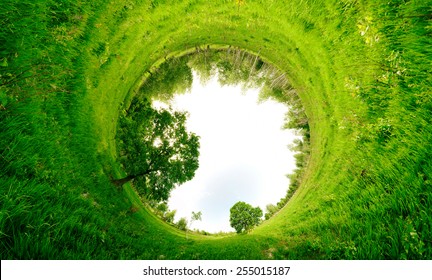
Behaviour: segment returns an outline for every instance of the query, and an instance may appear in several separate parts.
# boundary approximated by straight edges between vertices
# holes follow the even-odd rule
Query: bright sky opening
[[[175,221],[185,216],[190,222],[191,212],[202,211],[202,221],[194,221],[190,229],[198,229],[213,233],[235,231],[230,227],[229,220],[230,209],[237,201],[243,201],[250,204],[254,207],[258,206],[265,212],[266,205],[270,203],[275,204],[285,195],[289,185],[289,179],[285,176],[293,171],[295,167],[294,153],[289,150],[287,146],[292,143],[294,139],[299,137],[291,130],[283,130],[284,116],[288,109],[285,105],[272,101],[267,101],[258,105],[258,97],[259,89],[254,89],[242,91],[241,86],[221,86],[215,77],[203,86],[195,74],[191,92],[183,95],[176,95],[172,105],[175,109],[189,112],[187,123],[188,130],[200,136],[200,150],[199,167],[193,179],[178,187],[172,191],[168,204],[171,210],[177,210]]]

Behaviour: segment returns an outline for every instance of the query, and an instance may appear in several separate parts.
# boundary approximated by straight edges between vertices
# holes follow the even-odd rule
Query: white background
[[[1,260],[1,280],[18,279],[64,280],[101,279],[106,280],[117,279],[139,280],[150,279],[198,279],[202,280],[211,279],[291,279],[295,280],[310,279],[327,279],[332,280],[363,279],[369,280],[374,279],[392,280],[413,279],[432,279],[432,261],[426,261],[5,261]],[[150,267],[154,268],[167,267],[172,269],[185,267],[193,269],[199,266],[205,270],[209,268],[223,268],[233,272],[226,276],[143,276],[143,269]],[[281,276],[236,276],[237,267],[277,267],[280,266],[290,266],[289,275]]]

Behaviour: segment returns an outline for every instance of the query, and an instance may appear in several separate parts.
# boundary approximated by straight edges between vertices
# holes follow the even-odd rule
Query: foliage
[[[192,212],[191,223],[194,221],[199,221],[197,220],[201,221],[202,217],[202,215],[201,211],[197,212],[192,211],[194,212]]]
[[[199,146],[199,137],[192,133],[188,132],[185,126],[186,113],[173,111],[169,109],[154,109],[146,99],[142,100],[135,98],[124,116],[120,118],[117,137],[118,151],[122,163],[128,175],[121,179],[114,180],[115,183],[122,184],[134,179],[134,186],[141,194],[154,200],[164,200],[168,199],[170,191],[177,185],[192,179],[198,166]]]
[[[161,219],[169,224],[174,224],[174,217],[175,219],[176,210],[170,210],[167,201],[163,201],[151,200],[147,198],[143,197],[141,197],[141,201],[150,209]]]
[[[187,226],[188,222],[186,218],[185,217],[181,217],[183,218],[180,218],[178,222],[176,224],[177,228],[183,231],[186,231],[187,230]]]
[[[166,212],[163,218],[167,223],[173,223],[174,221],[175,216],[176,212],[176,210],[174,210]]]
[[[265,219],[267,220],[272,216],[279,210],[278,207],[272,204],[268,204],[266,207]]]
[[[187,55],[183,57],[176,57],[167,60],[158,67],[154,72],[150,72],[150,76],[145,82],[140,89],[141,93],[146,96],[150,96],[154,99],[166,102],[172,100],[174,94],[180,94],[184,93],[190,89],[192,85],[192,80],[193,80],[191,68],[187,64],[188,60]]]
[[[309,121],[302,103],[296,91],[290,82],[285,73],[268,63],[264,62],[262,58],[257,55],[253,55],[241,49],[235,48],[228,48],[225,50],[214,50],[207,48],[196,48],[196,52],[189,56],[189,60],[188,64],[193,70],[197,72],[199,77],[205,81],[209,80],[211,76],[217,74],[219,83],[223,85],[234,85],[241,84],[244,89],[249,88],[260,88],[259,102],[263,102],[267,100],[273,100],[282,103],[288,107],[283,128],[295,130],[302,139],[296,139],[293,144],[289,148],[293,151],[295,151],[296,167],[292,174],[286,176],[291,180],[286,194],[277,204],[277,209],[266,212],[266,219],[268,219],[278,210],[285,206],[298,188],[299,187],[310,157],[310,134]]]
[[[163,216],[168,210],[168,206],[166,201],[164,201],[160,203],[156,206],[156,210],[160,212]]]
[[[230,209],[230,225],[235,229],[237,233],[246,232],[250,230],[255,226],[256,226],[260,223],[262,215],[263,215],[262,211],[259,207],[255,207],[255,208],[248,204],[240,201],[233,205]]]
[[[249,1],[238,10],[235,2],[172,0],[168,5],[167,1],[135,1],[3,0],[0,10],[0,259],[353,259],[432,259],[432,253],[432,174],[432,128],[430,117],[432,106],[431,42],[430,0],[406,1],[335,1]],[[302,174],[297,190],[287,205],[272,218],[247,235],[195,236],[188,240],[174,228],[159,221],[144,207],[135,191],[129,185],[120,190],[109,183],[112,173],[117,177],[124,175],[115,150],[116,125],[120,113],[139,90],[142,80],[169,56],[185,54],[203,45],[227,50],[242,49],[259,56],[285,73],[304,106],[310,130],[309,160]]]
[[[287,105],[290,103],[291,99],[295,98],[296,93],[285,74],[274,66],[263,61],[259,54],[252,54],[239,48],[229,48],[223,49],[197,48],[194,53],[188,56],[188,65],[196,72],[202,81],[206,82],[213,76],[217,74],[218,78],[218,82],[222,85],[236,85],[240,84],[244,89],[251,88],[261,88],[260,97],[261,101],[272,98]]]

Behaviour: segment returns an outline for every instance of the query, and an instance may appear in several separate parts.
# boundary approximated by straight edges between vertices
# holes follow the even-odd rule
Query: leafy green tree
[[[197,212],[193,212],[192,210],[192,215],[191,222],[199,220],[203,219],[202,218],[202,213],[201,211]]]
[[[199,154],[199,137],[193,133],[188,132],[185,125],[187,113],[174,111],[170,109],[156,109],[152,107],[149,101],[145,100],[140,101],[135,99],[128,110],[127,114],[120,119],[117,137],[117,147],[121,163],[128,175],[124,178],[112,180],[115,184],[120,186],[134,179],[134,186],[140,194],[157,201],[167,200],[171,190],[180,184],[192,179],[199,164],[198,160]]]
[[[197,221],[202,219],[202,215],[201,211],[197,212],[192,211],[192,215],[190,223],[190,228],[192,224],[195,221]]]
[[[197,46],[195,54],[189,56],[188,67],[189,65],[198,76],[202,84],[205,85],[212,77],[216,75],[216,69],[214,61],[219,60],[219,52],[213,50],[209,48],[202,48]]]
[[[201,211],[197,212],[192,211],[192,216],[190,221],[189,228],[191,228],[193,222],[199,220],[201,220],[202,216],[202,215]],[[186,239],[187,237],[187,228],[186,230]]]
[[[233,205],[230,210],[230,225],[235,229],[238,234],[244,231],[248,231],[260,223],[263,214],[262,210],[258,207],[253,207],[249,204],[240,201]]]
[[[156,210],[159,212],[160,216],[164,216],[165,212],[168,211],[168,205],[166,201],[164,201],[160,203],[156,206]]]
[[[276,205],[272,204],[268,204],[267,206],[266,204],[266,209],[265,218],[266,220],[273,216],[278,210],[278,207]]]
[[[168,223],[173,223],[176,212],[176,210],[174,210],[166,212],[164,216],[164,220]]]
[[[165,102],[171,101],[174,95],[184,93],[191,89],[193,80],[192,70],[187,64],[189,59],[186,55],[182,57],[169,59],[163,63],[155,70],[150,75],[140,89],[140,93]]]
[[[182,217],[176,224],[177,228],[179,228],[181,230],[186,231],[187,227],[187,223],[188,223],[186,218]]]

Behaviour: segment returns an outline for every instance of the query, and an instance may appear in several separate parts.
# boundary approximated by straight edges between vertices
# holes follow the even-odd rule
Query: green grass
[[[23,1],[5,0],[0,8],[0,255],[2,259],[276,259],[432,259],[432,127],[431,122],[432,98],[432,37],[431,4],[429,0],[411,1],[247,1],[239,8],[234,1],[147,1],[143,0],[117,1]],[[110,183],[110,177],[123,174],[116,160],[114,139],[118,114],[139,87],[148,71],[153,72],[164,59],[205,45],[238,47],[257,54],[286,73],[299,93],[309,118],[311,131],[311,158],[299,188],[290,201],[280,212],[247,235],[235,235],[222,238],[186,234],[161,222],[143,206],[130,186],[118,189]]]

